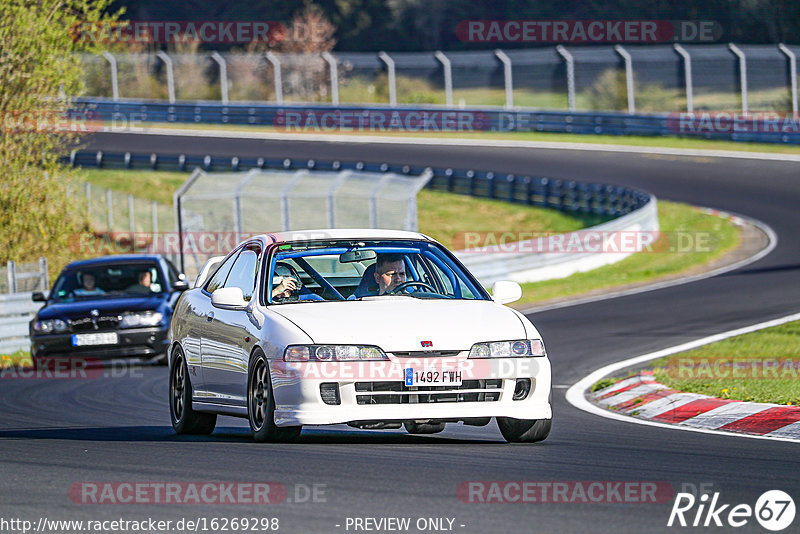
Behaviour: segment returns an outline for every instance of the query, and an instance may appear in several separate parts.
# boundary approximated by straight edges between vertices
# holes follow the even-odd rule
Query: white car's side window
[[[260,247],[248,246],[239,255],[232,267],[225,283],[223,287],[236,287],[241,288],[245,301],[249,301],[254,293],[255,287],[256,275],[260,253]]]
[[[217,289],[224,286],[226,280],[237,257],[237,254],[233,254],[224,262],[205,286],[205,290],[212,294]]]

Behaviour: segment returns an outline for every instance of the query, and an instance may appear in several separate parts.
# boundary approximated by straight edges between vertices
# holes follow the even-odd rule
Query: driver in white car
[[[378,255],[376,262],[376,269],[374,274],[376,283],[378,284],[378,295],[383,295],[392,290],[396,287],[406,282],[406,276],[405,263],[402,254],[390,253]]]

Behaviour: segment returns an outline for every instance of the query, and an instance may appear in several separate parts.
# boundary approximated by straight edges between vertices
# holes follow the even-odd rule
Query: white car
[[[520,299],[522,289],[514,282],[496,282],[490,295],[448,250],[424,234],[387,230],[320,230],[256,236],[242,243],[215,266],[179,299],[170,326],[170,408],[173,427],[179,434],[211,434],[218,415],[247,417],[256,441],[296,439],[303,425],[345,424],[364,429],[404,428],[411,433],[436,433],[450,423],[484,426],[494,417],[506,441],[531,442],[546,439],[551,427],[551,367],[538,331],[522,314],[503,304]]]

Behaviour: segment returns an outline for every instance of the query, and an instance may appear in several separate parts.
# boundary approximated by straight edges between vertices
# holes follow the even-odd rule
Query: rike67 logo
[[[721,502],[720,493],[716,492],[711,495],[704,493],[698,498],[691,493],[677,493],[670,515],[666,526],[697,527],[722,526],[737,528],[747,525],[753,518],[764,528],[771,531],[781,531],[790,526],[794,520],[796,511],[795,504],[791,496],[780,490],[771,490],[762,494],[757,500],[754,507],[747,504],[738,504],[734,505]]]

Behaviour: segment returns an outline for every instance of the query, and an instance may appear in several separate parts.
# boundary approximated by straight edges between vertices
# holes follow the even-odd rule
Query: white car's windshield
[[[420,299],[453,299],[486,300],[486,294],[476,281],[445,251],[438,245],[424,241],[403,240],[363,241],[336,241],[292,243],[281,245],[270,263],[266,287],[266,301],[276,304],[367,299],[391,295],[397,295]]]

